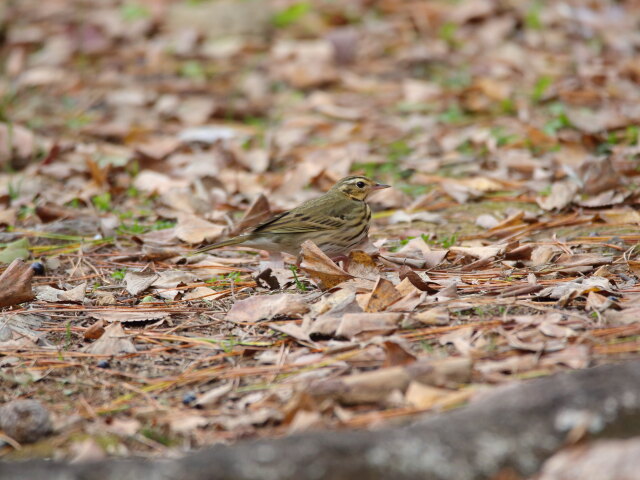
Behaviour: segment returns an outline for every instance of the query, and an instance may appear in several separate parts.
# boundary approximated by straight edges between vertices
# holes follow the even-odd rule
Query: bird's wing
[[[332,212],[326,213],[320,213],[316,212],[312,213],[301,211],[291,210],[278,215],[254,228],[251,234],[281,234],[304,233],[329,230],[336,230],[342,228],[345,224],[345,220],[343,216],[339,215],[333,215]]]

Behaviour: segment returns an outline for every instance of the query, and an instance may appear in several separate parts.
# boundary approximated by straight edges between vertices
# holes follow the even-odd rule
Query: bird
[[[242,244],[248,247],[270,252],[273,256],[287,253],[297,257],[299,265],[301,244],[307,240],[311,240],[329,257],[333,259],[343,258],[355,247],[367,238],[371,219],[371,210],[366,201],[370,194],[376,191],[390,187],[390,185],[380,184],[362,175],[353,175],[342,178],[329,190],[319,197],[306,201],[294,208],[276,215],[238,236],[202,248],[192,253],[197,254],[223,247]]]

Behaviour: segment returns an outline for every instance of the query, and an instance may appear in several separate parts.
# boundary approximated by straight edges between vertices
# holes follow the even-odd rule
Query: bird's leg
[[[265,269],[270,268],[273,270],[280,269],[284,269],[284,260],[282,254],[278,252],[269,252],[269,259],[265,261],[261,261],[259,266],[259,270],[262,271],[267,270]]]
[[[346,271],[347,271],[351,259],[349,256],[345,255],[339,255],[330,259],[335,263],[339,265],[339,262],[342,262],[342,269]]]

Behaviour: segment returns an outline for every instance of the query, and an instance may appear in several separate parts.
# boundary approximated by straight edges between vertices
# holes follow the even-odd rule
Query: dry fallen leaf
[[[631,479],[636,476],[639,468],[638,459],[640,455],[640,440],[636,437],[629,439],[608,439],[580,444],[571,448],[561,450],[544,463],[539,478],[541,480],[572,480],[578,478],[582,480],[598,480],[606,478],[617,479]]]
[[[395,390],[404,392],[412,381],[439,387],[444,386],[456,386],[460,383],[468,383],[471,373],[471,363],[470,359],[454,358],[429,361],[419,360],[407,366],[390,367],[369,372],[361,373],[335,379],[319,381],[311,386],[309,390],[312,396],[333,398],[346,404],[375,403],[384,401],[389,394]]]
[[[379,312],[384,310],[402,297],[391,282],[381,277],[379,277],[370,293],[364,295],[358,298],[358,302],[365,312]]]
[[[153,272],[126,272],[124,279],[127,291],[131,294],[135,296],[144,291],[154,283],[158,279],[159,275]]]
[[[212,242],[222,236],[226,229],[225,226],[212,223],[191,214],[180,214],[178,217],[178,223],[175,232],[176,237],[185,242],[191,244],[198,244],[204,242]]]
[[[546,210],[561,210],[571,203],[578,191],[578,187],[573,181],[565,181],[563,182],[558,182],[553,184],[549,195],[539,197],[536,199],[539,206]]]
[[[34,270],[30,266],[25,264],[21,259],[14,260],[0,276],[0,307],[5,307],[15,305],[32,300],[35,296],[32,290],[32,278],[34,274]]]
[[[160,320],[169,317],[170,313],[166,311],[138,311],[132,310],[112,311],[106,310],[108,311],[99,311],[93,312],[89,315],[96,319],[111,323],[123,323],[148,322]]]
[[[364,338],[375,335],[386,335],[396,330],[402,318],[402,314],[398,313],[345,313],[335,332],[335,336],[350,339],[357,338]]]
[[[405,394],[406,401],[414,407],[422,409],[428,408],[435,405],[437,401],[441,400],[451,394],[451,390],[430,386],[413,380],[409,385]]]
[[[300,295],[286,294],[279,294],[267,296],[255,296],[236,301],[227,314],[226,318],[228,321],[240,323],[252,323],[261,320],[268,320],[280,315],[290,317],[300,316],[309,311],[309,307],[304,296]]]
[[[36,299],[47,302],[62,302],[80,303],[84,300],[87,283],[85,282],[69,290],[61,290],[48,286],[36,287]]]
[[[83,348],[86,353],[97,355],[117,355],[125,353],[135,353],[137,350],[131,338],[125,334],[120,322],[114,322],[105,328],[103,335],[93,343]]]
[[[301,245],[301,259],[300,267],[314,282],[318,283],[319,287],[326,290],[334,287],[347,280],[354,277],[337,266],[329,257],[327,257],[312,241],[308,240]]]

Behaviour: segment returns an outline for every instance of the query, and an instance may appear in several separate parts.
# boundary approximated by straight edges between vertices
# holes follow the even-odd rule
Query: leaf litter
[[[52,416],[54,433],[30,454],[72,459],[117,455],[164,456],[178,445],[192,448],[249,437],[271,437],[314,428],[365,428],[390,418],[412,420],[417,413],[454,408],[496,384],[634,357],[640,352],[638,317],[638,154],[638,70],[627,44],[640,13],[630,2],[558,5],[552,2],[380,2],[374,19],[365,2],[346,5],[312,1],[299,11],[278,1],[256,10],[249,2],[157,2],[153,5],[107,1],[92,9],[82,1],[52,2],[44,13],[36,0],[26,0],[5,6],[0,21],[6,32],[0,51],[8,70],[0,82],[0,359],[3,377],[2,404],[36,395]],[[364,173],[395,187],[370,198],[374,212],[370,243],[337,265],[311,243],[304,244],[298,267],[260,271],[263,253],[240,246],[188,257],[197,246],[232,235],[320,193],[349,172]],[[0,454],[12,459],[21,439],[0,443]],[[115,448],[105,448],[100,436],[108,433]]]

